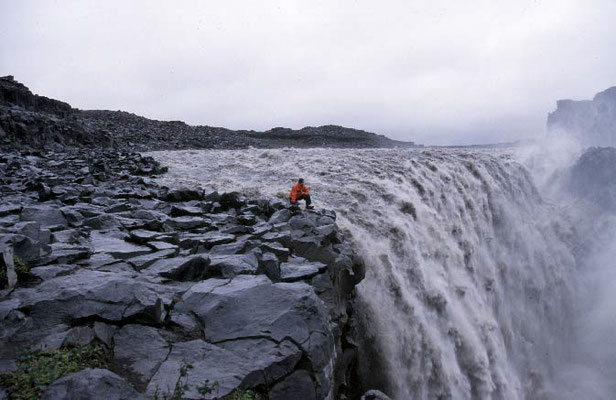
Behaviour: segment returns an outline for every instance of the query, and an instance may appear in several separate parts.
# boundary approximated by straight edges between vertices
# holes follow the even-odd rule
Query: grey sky
[[[37,93],[64,100],[79,108],[120,109],[157,119],[183,120],[189,123],[262,130],[275,126],[299,127],[332,123],[369,130],[398,138],[433,144],[510,141],[543,133],[546,116],[559,98],[588,98],[616,82],[616,0],[539,0],[281,1],[22,1],[0,0],[0,75],[12,74]]]

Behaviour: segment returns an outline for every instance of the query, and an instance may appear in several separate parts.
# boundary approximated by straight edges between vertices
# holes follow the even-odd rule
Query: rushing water
[[[367,277],[358,287],[358,299],[363,315],[363,335],[372,342],[383,372],[364,370],[366,382],[381,374],[386,379],[379,384],[396,399],[559,399],[558,390],[551,383],[562,365],[568,361],[575,333],[571,322],[574,317],[576,261],[572,252],[574,236],[571,225],[556,206],[543,201],[526,170],[504,152],[433,149],[342,150],[338,149],[288,149],[270,150],[251,149],[236,151],[183,151],[151,153],[154,157],[170,167],[170,172],[159,180],[163,185],[176,186],[199,184],[224,191],[239,190],[249,194],[285,198],[293,182],[299,177],[305,178],[316,206],[337,210],[339,225],[348,232],[367,265]]]

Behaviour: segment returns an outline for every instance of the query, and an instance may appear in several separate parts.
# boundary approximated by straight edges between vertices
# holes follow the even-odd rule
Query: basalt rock
[[[0,154],[0,245],[3,255],[0,265],[11,277],[10,282],[1,281],[0,296],[0,360],[15,364],[18,348],[30,346],[45,350],[102,343],[108,354],[110,370],[85,370],[59,379],[45,390],[43,398],[98,398],[100,390],[106,398],[171,397],[178,386],[184,389],[183,398],[219,398],[247,388],[269,398],[337,398],[349,386],[353,368],[353,345],[344,339],[353,287],[363,278],[363,269],[335,225],[335,214],[326,210],[290,211],[278,200],[250,199],[239,193],[220,193],[191,188],[168,189],[143,176],[161,172],[157,162],[137,154],[82,149],[69,152],[15,151]],[[18,258],[25,278],[14,279]]]

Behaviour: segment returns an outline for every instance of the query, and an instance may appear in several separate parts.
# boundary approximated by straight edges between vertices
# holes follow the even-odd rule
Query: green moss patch
[[[34,351],[24,353],[17,361],[18,369],[12,372],[0,375],[0,384],[8,391],[8,400],[38,400],[45,388],[54,381],[66,375],[87,368],[105,368],[107,363],[104,348],[99,344],[94,345],[60,349],[56,350]]]

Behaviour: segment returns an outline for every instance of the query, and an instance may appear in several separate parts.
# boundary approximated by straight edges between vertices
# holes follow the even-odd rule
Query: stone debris
[[[154,160],[132,153],[76,149],[61,152],[25,150],[0,153],[0,265],[9,277],[0,283],[0,361],[15,364],[18,349],[27,346],[50,349],[99,343],[109,352],[109,369],[89,369],[65,376],[46,388],[42,398],[86,398],[125,399],[172,396],[178,385],[186,388],[182,399],[219,398],[247,388],[273,399],[297,398],[316,399],[335,398],[350,386],[354,346],[343,339],[353,287],[363,278],[363,264],[356,259],[349,243],[337,231],[334,212],[323,210],[306,211],[287,209],[277,200],[247,198],[239,193],[221,193],[195,188],[170,189],[156,184],[148,178],[164,170]],[[198,388],[208,380],[216,389],[205,395]]]

